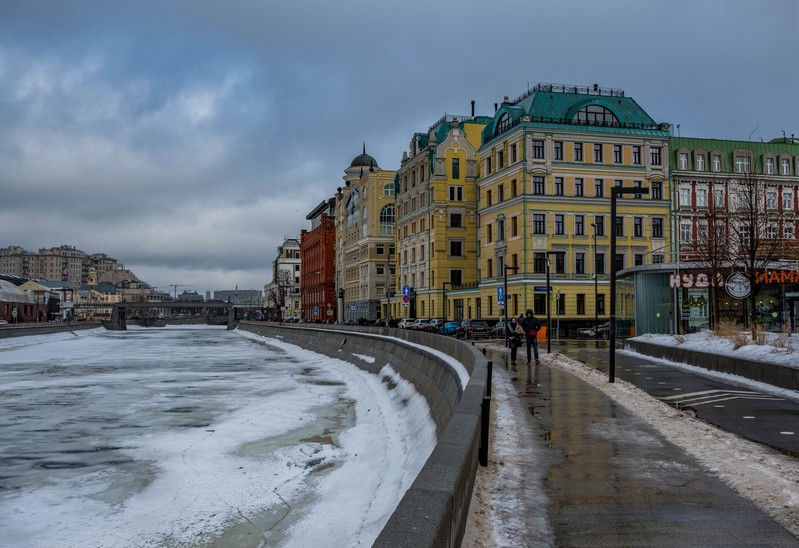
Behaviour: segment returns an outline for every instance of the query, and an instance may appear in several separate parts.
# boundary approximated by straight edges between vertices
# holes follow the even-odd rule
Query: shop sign
[[[742,299],[748,296],[751,292],[751,285],[749,280],[746,276],[739,272],[735,272],[728,277],[726,283],[726,289],[728,294],[735,299]]]
[[[795,283],[799,283],[799,270],[793,271],[772,271],[758,272],[755,277],[755,284],[774,284]]]
[[[711,286],[720,287],[724,287],[725,283],[723,276],[718,272],[714,278],[704,273],[692,274],[687,272],[682,274],[670,274],[669,284],[671,288],[707,288]]]

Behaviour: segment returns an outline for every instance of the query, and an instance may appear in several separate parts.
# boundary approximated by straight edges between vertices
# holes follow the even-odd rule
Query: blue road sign
[[[504,304],[505,300],[505,296],[504,289],[503,287],[497,287],[497,303],[500,304]]]
[[[547,286],[534,286],[534,291],[537,292],[546,292],[547,290]],[[549,289],[552,290],[552,286],[549,286]]]
[[[404,286],[402,289],[402,294],[405,295],[410,295],[411,292],[411,288],[408,286]]]

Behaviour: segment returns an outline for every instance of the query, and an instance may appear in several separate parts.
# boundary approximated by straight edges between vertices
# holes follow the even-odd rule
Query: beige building
[[[366,153],[364,145],[364,152],[352,160],[344,175],[345,187],[340,187],[336,195],[336,281],[338,292],[339,321],[375,320],[381,317],[380,301],[393,289],[392,273],[395,250],[395,171],[381,169],[374,158]]]
[[[477,157],[483,128],[492,118],[486,117],[445,115],[429,128],[427,132],[414,134],[408,152],[404,153],[398,174],[397,215],[397,241],[400,295],[386,301],[394,317],[429,317],[455,319],[464,317],[463,311],[454,309],[452,299],[446,299],[449,305],[446,315],[443,304],[447,293],[451,296],[465,288],[476,287],[478,246],[477,187],[478,164]]]

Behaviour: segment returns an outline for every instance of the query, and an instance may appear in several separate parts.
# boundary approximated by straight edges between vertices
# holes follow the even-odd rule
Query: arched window
[[[612,126],[619,126],[619,121],[613,113],[605,107],[598,105],[588,105],[578,111],[573,118],[573,122],[585,125]]]
[[[358,191],[354,190],[351,194],[348,201],[347,208],[347,223],[348,227],[357,226],[358,222],[359,214],[360,210],[359,203],[360,199]]]
[[[512,124],[512,120],[509,114],[506,112],[501,115],[497,123],[494,135],[499,135],[503,133],[509,129]]]
[[[394,204],[388,204],[381,209],[380,216],[380,225],[381,235],[386,236],[394,235],[395,211]]]
[[[361,218],[362,226],[362,237],[367,237],[368,234],[367,209],[365,206],[362,211],[362,220]]]

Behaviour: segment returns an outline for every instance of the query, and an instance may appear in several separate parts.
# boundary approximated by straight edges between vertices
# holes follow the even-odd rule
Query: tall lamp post
[[[446,281],[442,283],[442,330],[446,323],[447,313],[446,288],[448,284],[452,288],[452,282],[446,282]]]
[[[547,319],[547,354],[551,353],[551,331],[550,327],[551,319],[551,298],[550,275],[550,261],[549,257],[552,255],[558,255],[562,256],[565,255],[565,251],[546,251],[546,283],[547,289],[546,293],[547,297],[546,307]]]
[[[597,227],[595,223],[590,223],[594,230],[593,235],[593,257],[594,263],[595,297],[594,305],[595,313],[595,328],[594,332],[595,336],[595,344],[596,348],[599,348],[599,339],[598,308],[598,282],[597,259]]]
[[[610,251],[610,315],[609,338],[609,383],[615,383],[615,354],[616,332],[616,274],[617,270],[616,257],[616,240],[617,234],[616,211],[616,200],[619,195],[635,194],[633,195],[649,194],[649,188],[637,187],[613,187],[611,190],[611,207],[610,214],[611,218]]]
[[[511,267],[506,265],[503,259],[503,278],[504,312],[504,321],[505,329],[504,327],[505,337],[505,347],[509,347],[508,317],[509,297],[507,291],[507,286],[508,280],[507,275],[508,269],[514,272],[518,272],[519,267]]]

